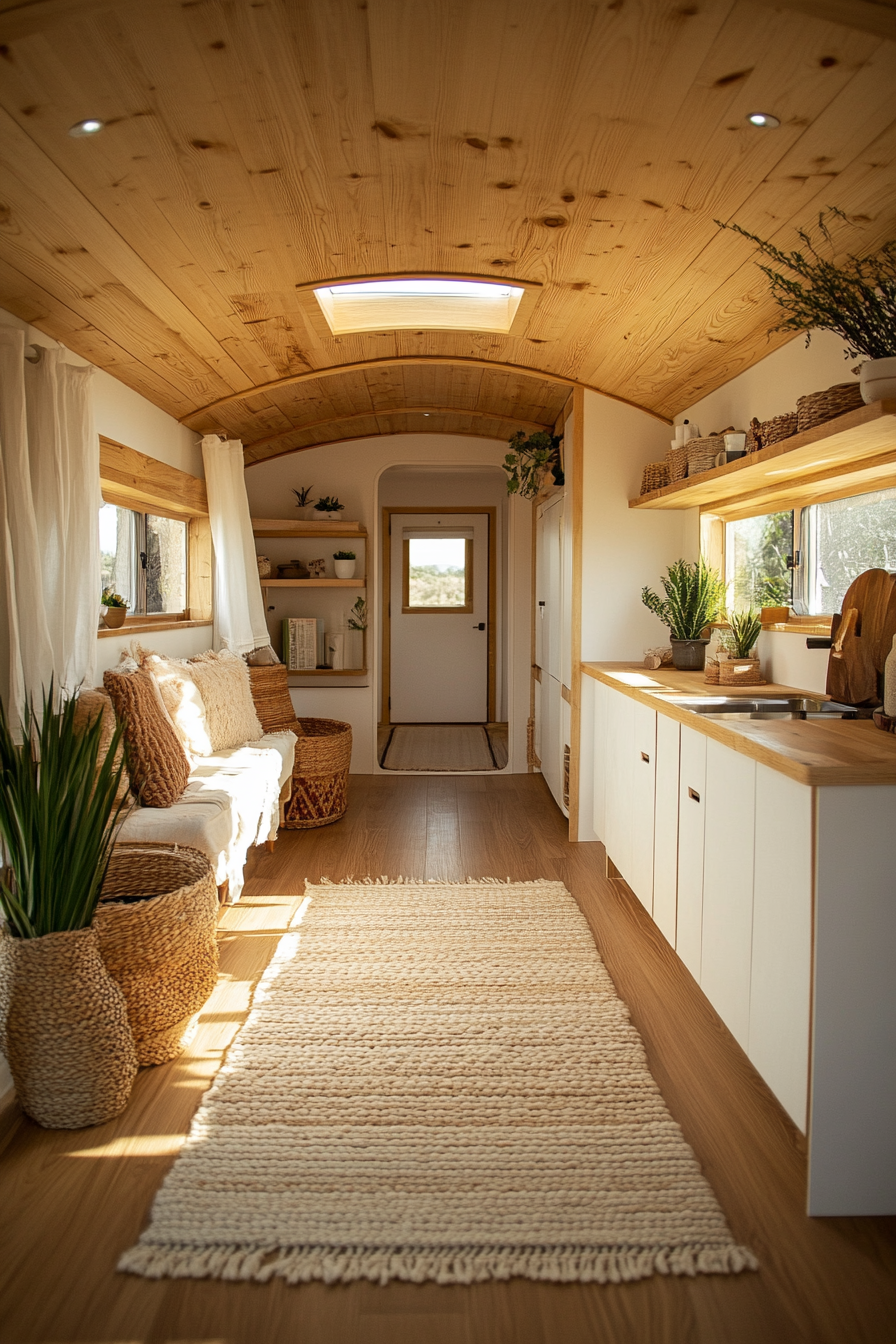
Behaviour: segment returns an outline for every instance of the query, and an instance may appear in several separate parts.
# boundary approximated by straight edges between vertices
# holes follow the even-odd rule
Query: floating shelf
[[[255,537],[278,538],[305,538],[309,539],[333,537],[353,537],[366,540],[367,531],[359,522],[346,520],[332,523],[318,522],[306,522],[298,520],[253,518],[251,523]]]
[[[366,588],[366,582],[365,578],[349,579],[325,578],[321,579],[260,579],[262,590],[270,588]]]
[[[722,467],[703,472],[629,501],[629,508],[685,510],[698,506],[728,518],[773,511],[896,485],[896,401],[880,401],[862,407]]]
[[[368,669],[341,669],[337,670],[331,669],[319,668],[300,671],[292,671],[288,673],[288,682],[294,684],[303,678],[310,677],[359,677],[368,675]]]

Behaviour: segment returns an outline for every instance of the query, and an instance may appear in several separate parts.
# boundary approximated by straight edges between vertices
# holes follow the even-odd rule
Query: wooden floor
[[[805,1162],[798,1136],[682,966],[624,887],[603,879],[600,847],[568,844],[565,824],[539,776],[446,777],[352,777],[350,812],[340,824],[316,831],[283,833],[272,855],[256,851],[244,899],[222,916],[222,977],[190,1054],[170,1065],[141,1071],[127,1112],[113,1124],[74,1133],[47,1133],[15,1113],[7,1114],[0,1158],[0,1341],[4,1344],[99,1344],[444,1344],[842,1344],[888,1344],[896,1339],[896,1219],[807,1219],[802,1211]],[[115,1273],[116,1258],[136,1237],[203,1091],[246,1012],[251,993],[308,878],[378,875],[456,879],[468,876],[562,879],[580,902],[614,980],[642,1034],[656,1079],[712,1183],[737,1239],[755,1249],[761,1272],[733,1277],[661,1278],[620,1286],[544,1285],[519,1280],[466,1287],[358,1284],[338,1287],[237,1284],[143,1279]]]

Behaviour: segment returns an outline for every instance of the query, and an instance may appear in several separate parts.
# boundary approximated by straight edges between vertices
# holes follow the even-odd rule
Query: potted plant
[[[337,578],[344,579],[351,579],[354,577],[356,562],[356,553],[345,550],[340,550],[333,554],[335,573]]]
[[[701,558],[697,563],[690,563],[682,559],[672,563],[662,581],[666,597],[662,599],[646,585],[642,591],[642,601],[670,630],[673,664],[679,670],[703,670],[707,639],[703,637],[703,630],[716,618],[723,607],[725,592],[724,583],[716,572]]]
[[[809,233],[800,229],[798,235],[806,251],[786,252],[735,224],[716,223],[723,228],[730,228],[756,244],[761,254],[774,262],[774,266],[759,265],[770,281],[773,296],[788,316],[772,331],[792,331],[831,330],[846,340],[845,358],[864,358],[860,373],[861,393],[866,404],[879,399],[896,397],[896,239],[887,242],[875,255],[861,258],[849,254],[840,266],[822,256]],[[848,219],[840,209],[831,207],[819,215],[819,230],[826,245],[833,247],[828,218]]]
[[[550,469],[555,484],[561,485],[565,482],[559,454],[560,438],[551,435],[544,431],[539,431],[527,437],[521,429],[513,435],[508,442],[511,451],[506,454],[502,465],[508,477],[507,486],[508,495],[518,494],[523,498],[535,498],[543,486],[546,474]]]
[[[335,521],[334,515],[343,510],[345,506],[340,503],[337,497],[324,496],[317,500],[313,511],[315,518]]]
[[[107,628],[117,629],[124,625],[129,605],[120,594],[114,592],[111,587],[107,587],[102,590],[101,599],[102,618]]]
[[[756,685],[761,683],[760,661],[755,655],[755,646],[762,628],[760,612],[751,606],[744,611],[731,613],[728,617],[730,629],[729,651],[726,658],[720,662],[719,681],[721,685]]]
[[[100,747],[104,724],[100,714],[85,726],[78,722],[74,697],[59,705],[52,683],[38,714],[29,699],[23,714],[20,735],[13,733],[4,708],[0,704],[0,833],[7,862],[0,880],[0,907],[5,921],[0,930],[0,1046],[6,1054],[20,1103],[28,1115],[47,1128],[76,1128],[105,1122],[124,1110],[138,1068],[124,995],[105,967],[92,921],[112,851],[118,816],[125,800],[115,804],[124,765],[116,759],[123,732],[119,726],[104,753]]]

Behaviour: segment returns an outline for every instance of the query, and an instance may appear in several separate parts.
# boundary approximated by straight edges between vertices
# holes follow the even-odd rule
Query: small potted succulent
[[[123,626],[126,618],[129,604],[121,595],[113,591],[111,587],[107,587],[102,590],[101,598],[102,618],[107,628],[117,629]]]
[[[332,521],[336,521],[335,515],[344,509],[344,505],[339,502],[338,497],[323,496],[317,500],[313,512],[316,519]]]
[[[293,492],[296,497],[296,506],[302,513],[305,518],[313,510],[313,502],[311,499],[311,492],[314,487],[303,487],[299,489],[293,488]]]
[[[642,601],[670,630],[673,664],[677,670],[702,670],[709,638],[703,636],[703,630],[716,619],[724,607],[725,587],[718,573],[701,558],[697,563],[690,563],[682,559],[672,563],[662,581],[666,596],[663,600],[651,589],[645,586],[642,591]]]
[[[341,550],[333,554],[335,573],[337,578],[342,579],[350,579],[354,578],[356,563],[356,555],[353,551]]]

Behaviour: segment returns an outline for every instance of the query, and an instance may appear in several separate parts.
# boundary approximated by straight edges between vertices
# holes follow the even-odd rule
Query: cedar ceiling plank
[[[891,40],[896,40],[896,17],[894,0],[755,0],[763,7],[769,4],[795,10],[814,18],[861,30]]]

